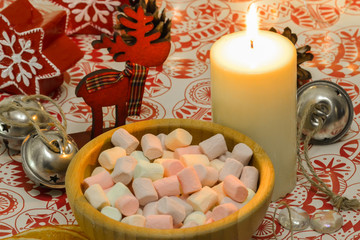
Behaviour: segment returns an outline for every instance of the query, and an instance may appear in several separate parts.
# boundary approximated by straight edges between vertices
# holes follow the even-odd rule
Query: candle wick
[[[253,40],[250,40],[251,44],[251,45],[252,50],[254,46],[253,45]]]

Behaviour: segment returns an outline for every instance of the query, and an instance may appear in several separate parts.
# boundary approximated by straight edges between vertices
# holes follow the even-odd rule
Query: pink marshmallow
[[[222,169],[220,170],[219,175],[219,179],[220,181],[224,181],[224,178],[229,175],[233,175],[238,178],[240,177],[243,168],[243,164],[237,160],[232,158],[227,158],[229,159],[226,159],[225,163]]]
[[[161,162],[161,163],[164,168],[164,176],[167,177],[174,175],[175,175],[180,171],[185,168],[185,167],[181,161],[176,159],[165,159],[165,160]]]
[[[130,183],[133,177],[134,171],[137,164],[137,160],[134,158],[130,156],[125,156],[120,158],[119,158],[116,163],[112,173],[111,174],[112,178],[115,183],[120,182],[121,182],[126,185]]]
[[[86,178],[85,178],[83,182],[85,188],[87,188],[92,185],[97,184],[98,184],[104,189],[106,189],[112,187],[114,184],[114,182],[112,178],[110,173],[107,171],[102,171],[97,174]]]
[[[144,154],[147,158],[151,160],[161,157],[163,154],[163,148],[160,139],[156,136],[152,134],[148,133],[148,134],[143,135],[141,139],[141,146]]]
[[[202,154],[202,153],[199,146],[197,145],[191,145],[186,147],[176,148],[174,151],[174,158],[179,159],[180,159],[182,155],[187,154]]]
[[[241,182],[239,178],[238,178],[233,175],[230,175],[226,176],[223,182],[223,186],[225,194],[234,200],[238,202],[244,202],[246,199],[248,195],[248,191],[245,185]]]
[[[230,215],[238,210],[238,209],[234,204],[230,203],[224,203],[226,204],[222,204],[215,207],[214,208],[212,212],[213,214],[213,219],[216,221],[224,218]]]
[[[202,186],[198,176],[194,168],[192,167],[187,167],[177,173],[177,176],[179,180],[182,190],[183,193],[186,194],[190,194],[197,191],[201,190]]]
[[[173,229],[173,220],[171,215],[150,215],[146,217],[146,220],[145,227],[149,228],[160,229]]]
[[[157,210],[157,203],[159,202],[155,201],[157,202],[151,202],[147,204],[143,207],[143,216],[148,217],[146,216],[153,215],[157,215],[160,213]]]
[[[125,216],[129,216],[134,214],[138,211],[139,207],[139,201],[134,196],[130,195],[124,195],[116,200],[115,205],[116,208]]]
[[[243,143],[238,143],[238,144],[234,146],[232,153],[232,158],[234,158],[239,161],[245,166],[247,166],[249,163],[253,154],[253,153],[252,149],[245,144]]]
[[[132,152],[138,147],[139,143],[138,139],[132,135],[126,130],[124,128],[120,128],[114,132],[111,138],[111,141],[114,146],[118,146],[124,148],[126,152],[127,156],[128,155]]]
[[[160,198],[166,196],[175,196],[180,195],[180,186],[178,178],[176,175],[172,175],[174,176],[167,177],[154,181],[153,184]]]
[[[158,196],[157,192],[154,187],[152,180],[148,178],[137,178],[133,180],[132,185],[133,190],[136,197],[139,201],[140,205],[143,206],[150,202],[152,202],[158,200]]]
[[[204,224],[205,226],[205,224],[209,224],[214,222],[216,221],[212,218],[210,218],[206,220]]]
[[[212,160],[220,156],[228,151],[226,143],[224,136],[221,134],[219,133],[199,143],[200,148],[203,153],[211,160]]]
[[[243,169],[240,179],[244,184],[246,187],[256,192],[259,175],[258,169],[252,166],[245,166]]]

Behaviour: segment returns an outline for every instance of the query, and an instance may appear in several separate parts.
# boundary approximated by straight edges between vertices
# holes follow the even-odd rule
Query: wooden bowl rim
[[[227,127],[211,122],[189,119],[153,119],[127,124],[108,131],[95,138],[82,147],[72,160],[68,168],[65,181],[67,196],[71,207],[77,219],[76,212],[87,213],[87,216],[82,215],[95,226],[103,225],[106,230],[117,232],[122,231],[122,235],[127,235],[163,239],[180,236],[184,238],[200,234],[206,234],[223,229],[242,221],[247,218],[270,199],[274,185],[274,177],[275,179],[274,169],[271,160],[262,148],[250,138],[239,132]],[[206,130],[210,129],[217,130],[221,133],[225,134],[227,138],[243,138],[245,144],[251,145],[255,155],[262,160],[259,171],[260,179],[259,187],[255,195],[251,201],[235,213],[225,218],[212,223],[190,228],[165,230],[161,229],[153,229],[129,225],[114,220],[102,214],[96,209],[88,203],[83,194],[80,184],[72,184],[84,179],[78,170],[84,162],[82,155],[87,154],[90,148],[92,150],[99,146],[98,143],[104,143],[109,140],[114,132],[119,128],[124,128],[130,132],[138,128],[143,130],[148,127],[169,125],[171,129],[176,129],[173,127],[180,127],[184,128],[193,126],[201,122],[202,129]],[[82,230],[86,233],[86,228]]]

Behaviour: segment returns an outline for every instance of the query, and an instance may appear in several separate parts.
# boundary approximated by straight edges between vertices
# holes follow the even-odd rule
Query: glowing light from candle
[[[258,33],[258,21],[255,4],[251,4],[246,18],[246,33],[250,41],[251,48],[255,47],[254,46],[254,42],[257,37]]]

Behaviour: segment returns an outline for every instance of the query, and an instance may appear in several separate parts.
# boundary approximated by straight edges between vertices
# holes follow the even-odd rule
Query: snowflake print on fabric
[[[72,34],[84,29],[89,26],[103,33],[108,34],[113,34],[114,18],[114,13],[121,4],[121,1],[117,0],[50,0],[54,3],[61,6],[66,10],[68,14],[67,23],[67,28],[66,30],[67,34]]]
[[[39,80],[42,79],[59,76],[61,71],[42,54],[42,43],[44,35],[43,30],[39,28],[31,29],[31,30],[19,33],[13,29],[5,16],[0,13],[0,89],[13,85],[14,85],[24,94],[30,90],[30,92],[40,93],[39,84]]]

